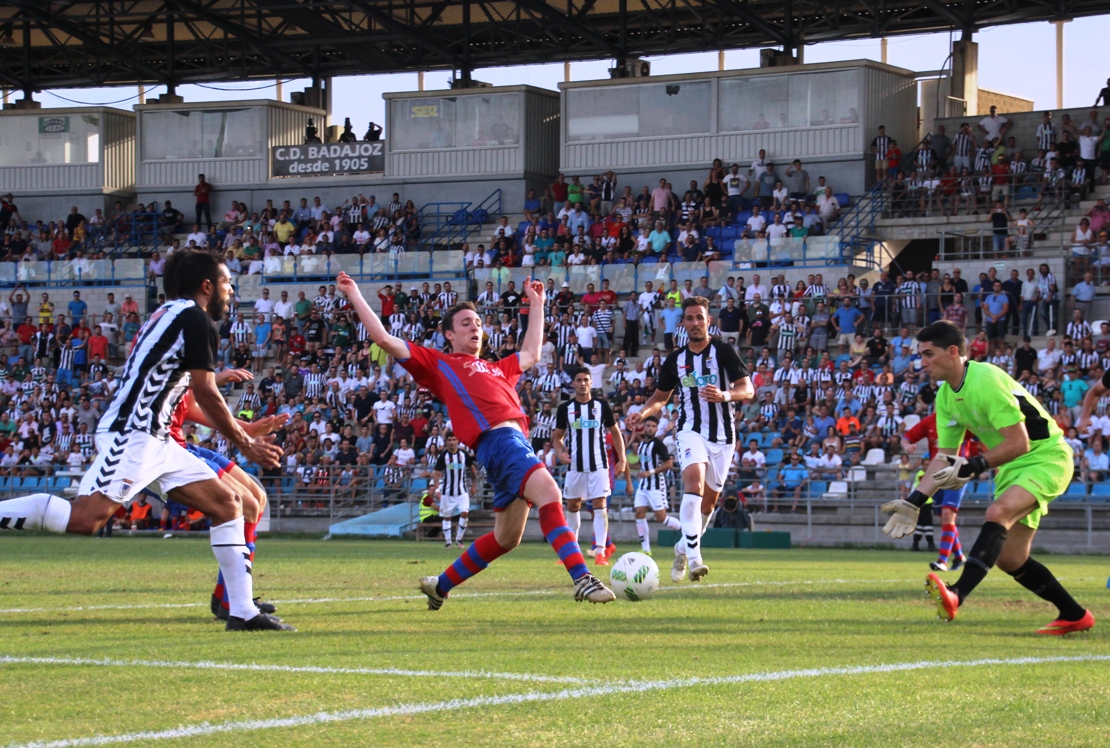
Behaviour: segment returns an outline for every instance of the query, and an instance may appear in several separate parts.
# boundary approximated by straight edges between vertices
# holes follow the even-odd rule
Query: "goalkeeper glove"
[[[950,455],[940,455],[949,465],[937,471],[932,476],[935,484],[938,489],[952,490],[962,488],[965,484],[978,475],[989,469],[984,457],[978,456],[967,458]]]
[[[905,500],[894,500],[881,506],[882,512],[892,515],[884,526],[883,532],[895,540],[910,534],[915,530],[920,510],[919,507]]]

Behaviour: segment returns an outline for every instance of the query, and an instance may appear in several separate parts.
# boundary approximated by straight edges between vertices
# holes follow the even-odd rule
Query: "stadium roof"
[[[1110,12],[1109,0],[560,0],[479,1],[409,0],[6,0],[0,3],[0,86],[34,89],[144,83],[174,84],[286,77],[316,77],[439,69],[471,70],[483,67],[772,46],[947,30],[970,31],[994,25],[1073,18]]]

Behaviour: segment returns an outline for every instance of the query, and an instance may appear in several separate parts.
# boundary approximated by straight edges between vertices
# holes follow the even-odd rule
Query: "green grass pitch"
[[[706,549],[710,574],[702,585],[669,583],[669,548],[656,549],[664,587],[651,601],[593,606],[572,601],[572,586],[547,545],[526,544],[456,591],[441,612],[430,613],[415,589],[418,576],[440,572],[457,554],[434,543],[260,539],[255,590],[280,603],[278,613],[301,630],[294,634],[229,634],[206,609],[216,567],[206,539],[117,538],[106,540],[9,534],[0,539],[0,746],[164,745],[169,746],[601,746],[930,746],[1106,746],[1110,714],[1110,565],[1105,557],[1042,558],[1101,622],[1092,632],[1060,638],[1033,635],[1056,611],[995,570],[952,623],[940,623],[923,588],[929,554],[887,551],[806,549],[759,551]]]

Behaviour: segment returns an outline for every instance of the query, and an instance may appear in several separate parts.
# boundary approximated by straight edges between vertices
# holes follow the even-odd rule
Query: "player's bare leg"
[[[946,586],[935,573],[928,576],[928,589],[938,602],[938,615],[948,620],[954,619],[958,608],[985,577],[991,568],[996,565],[1037,596],[1057,606],[1060,617],[1037,632],[1044,634],[1061,634],[1090,629],[1094,624],[1093,615],[1077,603],[1048,569],[1030,556],[1031,543],[1036,531],[1018,522],[1038,507],[1035,497],[1023,487],[1015,485],[1009,487],[987,510],[985,521],[969,554],[961,577],[954,585]]]
[[[581,513],[582,499],[566,499],[566,517],[567,523],[573,535],[575,542],[579,541],[579,533],[581,525]],[[591,556],[595,555],[592,549],[588,549],[585,554]]]
[[[635,519],[642,552],[651,555],[650,533],[647,518],[648,506],[637,506],[635,510]],[[665,509],[660,509],[653,512],[656,522],[668,528],[681,531],[681,525],[676,518],[670,517]]]
[[[593,527],[595,551],[595,565],[604,566],[609,565],[608,535],[609,529],[608,521],[607,502],[605,497],[590,500],[593,513]]]
[[[705,529],[712,519],[719,493],[705,486],[706,463],[694,463],[685,467],[682,472],[683,487],[684,491],[679,516],[683,536],[675,547],[675,559],[671,573],[672,581],[679,582],[688,572],[691,581],[698,581],[708,573],[708,568],[702,560],[700,540]]]

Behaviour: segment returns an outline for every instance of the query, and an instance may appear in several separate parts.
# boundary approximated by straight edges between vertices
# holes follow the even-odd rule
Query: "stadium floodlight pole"
[[[422,577],[419,587],[427,597],[430,611],[441,609],[451,590],[521,543],[531,506],[538,508],[541,530],[575,583],[575,600],[601,604],[615,599],[615,594],[589,571],[576,541],[572,536],[562,508],[562,492],[526,437],[528,421],[515,388],[523,372],[540,360],[543,337],[545,291],[543,283],[527,278],[523,290],[530,308],[530,323],[519,352],[493,363],[479,358],[484,340],[483,322],[472,303],[460,302],[443,311],[440,331],[451,347],[451,354],[416,345],[391,335],[363,297],[355,281],[342,271],[335,282],[338,290],[345,295],[364,324],[370,338],[387,352],[436,398],[445,403],[455,436],[473,451],[494,489],[495,522],[493,531],[476,539],[462,556],[438,576]]]
[[[934,572],[925,580],[942,620],[955,620],[959,607],[996,564],[1020,584],[1059,609],[1059,618],[1038,630],[1038,634],[1059,635],[1093,628],[1094,616],[1075,601],[1051,572],[1029,555],[1034,535],[1052,500],[1066,491],[1074,471],[1073,452],[1055,421],[1023,386],[996,365],[967,360],[967,340],[958,327],[947,320],[924,326],[917,336],[923,371],[938,387],[935,401],[938,450],[917,487],[907,499],[889,502],[881,508],[891,516],[883,531],[894,539],[913,532],[920,509],[937,490],[959,489],[987,469],[996,467],[994,503],[987,509],[985,520],[958,581],[949,586]],[[972,458],[960,457],[957,452],[968,431],[978,437],[987,451]]]

